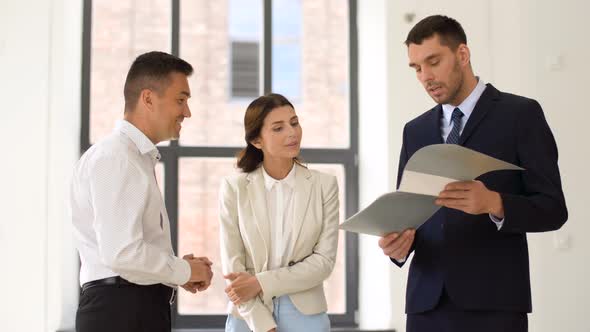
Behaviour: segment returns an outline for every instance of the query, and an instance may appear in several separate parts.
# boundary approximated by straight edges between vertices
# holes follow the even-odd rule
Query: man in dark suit
[[[405,125],[398,174],[398,187],[405,164],[415,152],[424,146],[442,143],[457,144],[523,167],[525,171],[499,171],[484,175],[476,180],[448,184],[435,201],[441,208],[417,230],[410,229],[400,233],[392,233],[381,238],[378,244],[397,266],[402,266],[413,250],[414,256],[410,267],[406,298],[407,331],[467,331],[471,332],[500,331],[528,331],[527,313],[532,310],[526,233],[557,230],[567,221],[567,210],[561,186],[556,143],[538,102],[528,98],[502,92],[473,74],[465,33],[458,22],[446,16],[435,15],[423,19],[409,32],[406,42],[410,64],[427,92],[438,105]]]

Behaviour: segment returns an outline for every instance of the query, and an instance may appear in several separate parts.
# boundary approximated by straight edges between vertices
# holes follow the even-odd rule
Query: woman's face
[[[254,146],[263,151],[264,159],[292,159],[298,156],[300,151],[300,146],[302,135],[302,129],[294,109],[290,106],[286,105],[275,108],[269,113],[264,120],[259,137],[252,142]]]

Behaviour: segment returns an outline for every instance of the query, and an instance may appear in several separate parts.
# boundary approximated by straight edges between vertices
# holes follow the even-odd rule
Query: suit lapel
[[[260,234],[263,239],[267,257],[264,261],[268,261],[268,254],[270,251],[270,228],[266,195],[264,180],[262,173],[262,169],[260,167],[248,175],[249,182],[247,186],[248,196],[255,219],[256,225]]]
[[[291,247],[288,252],[293,252],[294,246],[298,239],[309,204],[311,193],[312,184],[311,179],[311,172],[306,168],[297,164],[295,164],[297,168],[295,176],[296,178],[294,197],[293,226],[291,230]]]
[[[459,145],[464,145],[467,140],[473,133],[476,128],[479,124],[485,117],[488,111],[492,109],[496,100],[499,99],[499,91],[494,87],[490,84],[487,84],[487,87],[477,102],[471,115],[468,120],[462,133],[459,139]]]
[[[440,128],[442,113],[442,105],[437,105],[428,113],[425,119],[426,123],[423,133],[425,136],[425,142],[424,146],[435,144],[440,144],[444,143],[442,137]]]

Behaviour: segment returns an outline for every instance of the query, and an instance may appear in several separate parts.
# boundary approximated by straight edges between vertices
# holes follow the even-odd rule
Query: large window
[[[308,167],[336,175],[340,184],[341,220],[356,211],[358,202],[357,161],[356,40],[355,1],[333,0],[86,0],[84,25],[82,125],[81,139],[83,151],[111,131],[116,120],[123,116],[123,85],[127,70],[135,57],[149,50],[162,50],[179,56],[192,64],[196,73],[189,79],[192,95],[190,102],[192,117],[184,122],[180,141],[160,143],[161,161],[156,171],[171,221],[173,244],[178,254],[193,253],[210,257],[214,263],[214,281],[208,291],[194,295],[181,290],[173,309],[175,328],[220,328],[224,325],[227,303],[220,266],[218,226],[218,191],[221,178],[236,172],[234,155],[244,146],[243,117],[247,104],[258,96],[272,91],[283,94],[294,103],[303,129],[302,156]],[[355,327],[355,315],[358,305],[358,262],[357,239],[354,234],[341,232],[337,262],[333,273],[325,284],[333,327]]]

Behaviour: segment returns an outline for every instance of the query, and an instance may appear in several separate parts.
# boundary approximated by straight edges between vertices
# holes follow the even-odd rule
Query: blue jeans
[[[273,317],[277,325],[277,332],[299,332],[303,331],[310,332],[330,332],[330,322],[327,313],[323,313],[311,315],[302,314],[293,304],[288,296],[285,295],[273,300]],[[230,314],[227,319],[226,323],[225,332],[249,332],[251,331],[244,320],[237,318]]]

